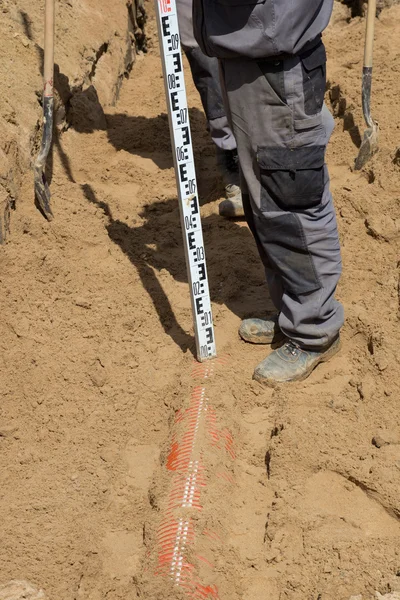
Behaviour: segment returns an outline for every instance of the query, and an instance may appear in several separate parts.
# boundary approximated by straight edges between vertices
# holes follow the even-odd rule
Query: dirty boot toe
[[[301,381],[307,378],[318,364],[330,360],[340,349],[340,339],[338,336],[329,347],[319,351],[303,350],[294,342],[290,340],[278,349],[273,351],[268,357],[257,366],[254,372],[253,378],[261,383],[268,385],[272,385],[276,383],[284,383],[288,382]]]

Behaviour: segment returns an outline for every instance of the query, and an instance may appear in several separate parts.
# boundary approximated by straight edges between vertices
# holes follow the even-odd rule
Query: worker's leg
[[[343,307],[333,298],[341,270],[340,249],[327,169],[324,163],[324,152],[333,128],[331,115],[326,108],[322,109],[324,89],[324,58],[315,54],[304,64],[297,56],[282,62],[237,60],[223,61],[222,68],[233,128],[238,147],[240,164],[249,192],[252,219],[258,245],[262,247],[260,253],[266,268],[272,297],[280,313],[279,324],[284,334],[302,348],[313,350],[325,349],[335,340],[343,323]]]
[[[211,136],[216,146],[222,150],[236,150],[236,142],[229,126],[223,102],[219,78],[219,71],[218,60],[207,56],[203,54],[200,48],[189,48],[185,46],[184,49],[189,62],[194,83],[199,93],[209,126]]]
[[[225,182],[226,192],[228,199],[220,204],[220,214],[229,217],[243,216],[243,212],[239,182],[236,143],[227,119],[222,97],[218,60],[204,55],[194,38],[192,19],[192,0],[177,0],[178,17],[182,46],[188,59],[191,70],[193,81],[199,93],[207,120],[211,137],[216,147],[218,164]]]

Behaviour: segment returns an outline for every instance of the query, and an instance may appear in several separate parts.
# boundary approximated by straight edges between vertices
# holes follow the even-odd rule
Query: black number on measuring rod
[[[183,127],[182,130],[182,140],[184,145],[190,145],[190,138],[189,127]]]
[[[188,156],[187,150],[182,146],[177,146],[176,149],[177,160],[180,162],[184,160],[187,160]]]
[[[194,282],[193,285],[193,292],[195,296],[198,296],[204,293],[204,285],[199,282]]]
[[[186,191],[188,194],[194,194],[196,191],[196,186],[195,179],[192,179],[188,181],[187,182],[185,185]]]
[[[197,262],[204,261],[205,255],[203,246],[199,246],[201,247],[196,248],[194,252],[193,251],[194,262]],[[191,246],[190,249],[193,249]]]
[[[190,233],[189,233],[187,237],[188,237],[188,245],[190,250],[192,250],[196,248],[195,238],[195,234],[192,232]]]
[[[185,164],[181,164],[183,165],[179,165],[180,178],[181,182],[186,182],[187,180],[187,165]],[[187,183],[185,187],[187,187],[188,184]]]
[[[174,71],[175,73],[179,73],[183,70],[182,69],[181,57],[179,53],[177,53],[173,55],[173,59]]]
[[[168,50],[170,51],[177,50],[179,46],[179,35],[177,34],[173,34],[170,38],[168,42]]]
[[[179,125],[183,125],[187,123],[188,117],[188,109],[186,108],[179,110],[179,115],[177,119],[177,124]]]
[[[212,322],[212,315],[211,311],[207,311],[201,315],[201,322],[202,326],[207,326],[211,324]]]
[[[198,204],[198,200],[196,196],[195,196],[191,199],[190,206],[192,209],[191,214],[194,215],[198,214],[199,212]]]
[[[171,101],[171,105],[172,109],[174,112],[179,111],[179,107],[178,92],[171,92],[170,97]]]
[[[177,89],[175,88],[179,87],[179,79],[174,74],[170,74],[169,76],[168,74],[168,86],[170,90],[173,89]]]
[[[196,311],[197,315],[201,315],[204,313],[203,300],[200,298],[199,298],[195,300],[196,307]]]
[[[170,30],[169,17],[165,17],[165,16],[161,18],[162,24],[162,26],[163,36],[166,37],[170,35]]]
[[[205,263],[202,263],[197,265],[198,271],[199,280],[203,282],[206,278],[206,272]]]
[[[207,343],[211,343],[210,344],[214,341],[213,333],[213,331],[212,327],[211,327],[206,330],[206,334]]]
[[[187,230],[192,229],[196,226],[196,219],[191,216],[185,216],[185,226]]]
[[[200,354],[201,358],[208,358],[209,354],[209,350],[207,346],[208,345],[203,345],[205,346],[201,346],[200,350]]]

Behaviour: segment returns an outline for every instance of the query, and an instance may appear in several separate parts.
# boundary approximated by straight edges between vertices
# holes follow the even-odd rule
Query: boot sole
[[[253,379],[264,385],[272,387],[278,385],[282,384],[299,382],[303,381],[308,378],[318,365],[327,362],[337,354],[341,349],[342,345],[340,340],[336,343],[334,342],[330,348],[303,374],[284,381],[277,381],[270,379],[264,379],[254,374]]]

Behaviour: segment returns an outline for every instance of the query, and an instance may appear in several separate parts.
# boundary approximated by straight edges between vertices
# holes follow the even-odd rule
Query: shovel
[[[355,161],[355,169],[359,171],[378,149],[378,124],[372,120],[370,107],[371,103],[372,69],[373,49],[376,12],[376,0],[368,0],[365,49],[362,83],[362,103],[364,118],[368,128],[365,130],[364,135],[358,156]]]
[[[52,144],[54,102],[53,91],[54,65],[54,34],[55,12],[55,0],[45,0],[45,31],[44,54],[44,81],[43,104],[43,133],[40,152],[34,164],[35,196],[46,218],[50,221],[53,219],[53,215],[50,204],[50,191],[44,171],[47,158]]]

